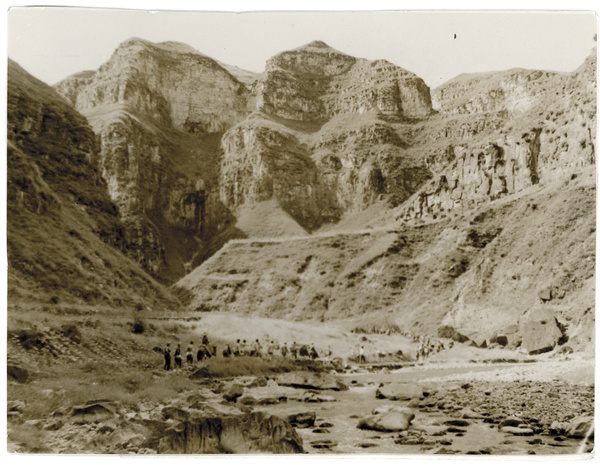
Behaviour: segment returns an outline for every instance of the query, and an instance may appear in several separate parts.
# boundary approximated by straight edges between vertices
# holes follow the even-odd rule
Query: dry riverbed
[[[593,447],[593,361],[574,359],[568,360],[544,360],[527,363],[429,363],[397,369],[356,367],[334,375],[306,371],[267,376],[240,376],[228,379],[212,379],[200,374],[178,394],[168,399],[141,402],[137,405],[112,399],[95,399],[78,406],[60,408],[44,418],[26,419],[19,413],[20,401],[9,402],[9,451],[31,452],[21,439],[25,435],[36,435],[42,452],[145,453],[257,452],[293,452],[351,454],[470,454],[519,455],[574,454],[591,451]],[[187,380],[193,372],[185,369],[167,373],[156,371],[154,376],[168,383]],[[278,422],[275,418],[289,420],[293,428]]]

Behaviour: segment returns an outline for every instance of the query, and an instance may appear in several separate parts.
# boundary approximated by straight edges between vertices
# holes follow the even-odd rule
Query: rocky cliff
[[[242,237],[255,229],[233,228],[237,218],[262,201],[273,201],[303,229],[309,232],[388,197],[403,201],[430,176],[420,160],[403,156],[405,145],[396,126],[413,118],[423,118],[432,112],[429,90],[419,77],[388,62],[352,58],[318,41],[275,56],[267,62],[266,71],[260,76],[219,63],[185,45],[171,42],[157,44],[132,38],[119,46],[109,61],[95,71],[80,72],[56,85],[56,89],[87,117],[99,138],[101,152],[95,159],[127,227],[125,237],[132,255],[152,274],[170,281],[201,262],[230,237]],[[281,233],[290,229],[282,225]]]
[[[9,60],[7,130],[8,136],[7,207],[8,293],[11,308],[39,306],[54,312],[67,311],[72,305],[80,310],[87,307],[150,308],[179,308],[178,302],[134,262],[125,256],[127,237],[116,206],[110,198],[107,185],[93,163],[98,154],[97,140],[86,119],[78,113],[51,88],[31,76],[17,64]]]
[[[512,70],[508,72],[459,77],[435,90],[432,94],[443,115],[450,115],[447,124],[438,140],[452,142],[430,153],[428,164],[435,176],[401,212],[405,218],[432,215],[458,207],[476,204],[519,192],[533,185],[551,183],[587,172],[595,165],[596,113],[596,87],[595,83],[596,55],[595,51],[576,72],[562,74],[538,71]],[[458,132],[455,115],[465,113],[481,119],[460,124]]]
[[[297,49],[281,53],[267,61],[266,70],[255,83],[256,109],[244,122],[228,131],[223,138],[224,153],[221,178],[221,200],[235,211],[243,204],[274,199],[307,230],[313,230],[328,222],[336,221],[346,214],[362,210],[385,196],[408,197],[429,175],[418,161],[402,159],[406,142],[401,139],[398,123],[411,118],[424,118],[432,112],[429,90],[419,77],[388,62],[357,59],[333,49],[322,42],[316,41]]]
[[[226,225],[229,215],[220,203],[218,191],[220,137],[224,131],[244,118],[252,98],[247,87],[217,62],[183,44],[171,42],[157,44],[134,38],[121,44],[110,59],[96,71],[80,73],[57,84],[56,89],[87,117],[99,138],[100,150],[96,162],[108,186],[111,197],[119,207],[126,226],[126,241],[131,252],[145,268],[156,276],[168,280],[181,275],[194,258]]]

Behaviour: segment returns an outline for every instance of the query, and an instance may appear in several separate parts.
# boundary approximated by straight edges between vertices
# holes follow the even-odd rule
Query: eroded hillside
[[[26,308],[42,306],[51,312],[67,312],[76,307],[78,311],[101,308],[121,312],[125,309],[145,308],[178,309],[180,304],[135,262],[124,255],[127,239],[116,206],[109,197],[106,183],[91,161],[98,153],[95,136],[85,118],[72,109],[52,88],[32,77],[17,64],[9,60],[8,73],[8,157],[7,214],[8,296],[10,309]]]

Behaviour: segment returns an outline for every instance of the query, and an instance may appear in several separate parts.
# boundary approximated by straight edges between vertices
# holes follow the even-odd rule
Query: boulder
[[[158,445],[158,452],[169,454],[199,454],[234,453],[241,454],[264,453],[275,453],[286,454],[303,452],[302,440],[298,435],[290,423],[278,417],[261,412],[251,412],[237,416],[231,416],[206,418],[196,418],[179,423],[161,433]]]
[[[277,380],[278,384],[282,386],[288,386],[296,388],[323,390],[333,390],[338,391],[347,390],[348,388],[345,384],[341,383],[337,378],[332,375],[320,373],[296,371],[280,375]]]
[[[257,398],[256,400],[253,396],[247,395],[243,395],[245,396],[242,396],[237,399],[237,403],[238,403],[242,405],[255,405],[257,402]]]
[[[244,393],[244,387],[234,382],[225,384],[222,388],[222,394],[225,400],[235,402],[237,398],[241,397]]]
[[[409,401],[413,399],[419,399],[424,397],[423,388],[417,385],[405,383],[391,383],[380,387],[376,390],[376,397],[392,400]]]
[[[464,427],[469,426],[470,423],[468,421],[460,419],[456,419],[454,420],[449,420],[444,422],[445,425],[455,426],[460,427]]]
[[[500,422],[499,426],[502,427],[517,427],[523,423],[523,420],[517,417],[512,416],[507,418]]]
[[[512,426],[505,426],[500,428],[501,433],[502,432],[507,433],[517,436],[531,436],[535,433],[534,432],[531,428],[524,428]]]
[[[462,343],[468,341],[469,339],[467,336],[459,332],[453,327],[448,325],[438,327],[438,337],[442,338],[451,339],[454,341]]]
[[[390,432],[407,430],[415,416],[414,412],[409,409],[399,409],[395,408],[386,412],[370,416],[360,420],[357,426],[360,429]]]
[[[205,367],[201,367],[189,376],[189,379],[194,380],[202,380],[210,378],[210,374],[209,370]]]
[[[552,289],[549,287],[541,289],[540,289],[537,294],[541,301],[544,302],[552,300],[553,296],[552,295]]]
[[[338,443],[328,439],[324,440],[311,441],[311,447],[315,448],[316,449],[330,449],[336,446],[337,446]]]
[[[334,402],[337,400],[331,396],[321,395],[316,392],[310,391],[306,391],[303,395],[301,399],[302,402],[312,403],[329,402]]]
[[[490,345],[491,344],[495,343],[501,346],[507,346],[508,344],[508,339],[507,335],[499,334],[494,336],[489,340]]]
[[[484,416],[474,411],[471,408],[467,407],[456,412],[459,418],[468,419],[482,419],[483,417]]]
[[[544,307],[531,312],[521,326],[522,341],[522,345],[527,351],[531,355],[547,352],[552,350],[563,336],[563,333],[560,327],[553,311]]]
[[[566,431],[566,435],[573,438],[582,439],[588,437],[594,437],[594,418],[590,416],[579,416],[574,419],[570,422]]]
[[[304,412],[303,413],[293,414],[288,416],[287,421],[293,426],[299,428],[308,428],[314,426],[315,421],[316,417],[316,412]]]
[[[72,417],[77,421],[89,422],[98,421],[103,421],[114,417],[116,413],[116,406],[109,401],[91,401],[81,406],[74,406],[71,412]]]
[[[165,420],[172,419],[178,421],[183,421],[188,420],[190,415],[187,411],[172,406],[168,406],[161,409],[162,418]]]
[[[14,365],[7,365],[7,379],[16,381],[19,383],[26,383],[29,377],[28,371],[24,368]]]

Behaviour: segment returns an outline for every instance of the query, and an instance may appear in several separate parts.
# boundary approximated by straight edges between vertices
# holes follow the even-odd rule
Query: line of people
[[[276,356],[289,357],[293,359],[318,359],[319,355],[314,345],[299,344],[294,341],[289,347],[285,341],[282,346],[277,342],[273,340],[268,341],[263,345],[258,338],[254,342],[249,343],[244,339],[238,339],[234,345],[227,344],[222,351],[222,357],[227,358],[232,357],[251,356],[265,358],[271,358]],[[185,354],[186,362],[189,365],[217,356],[217,346],[209,344],[208,334],[204,333],[197,352],[193,341],[190,342]],[[174,368],[183,368],[183,355],[180,343],[178,343],[172,356],[171,351],[171,347],[168,342],[165,349],[162,352],[164,356],[164,369],[168,371]],[[331,356],[331,349],[329,349],[327,356]]]

